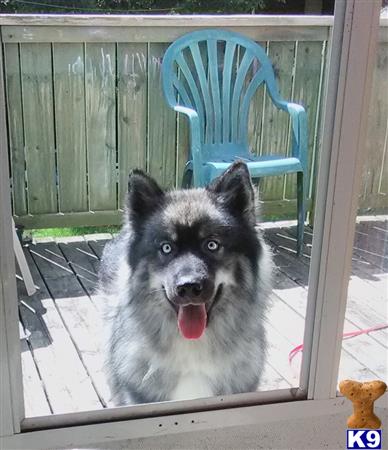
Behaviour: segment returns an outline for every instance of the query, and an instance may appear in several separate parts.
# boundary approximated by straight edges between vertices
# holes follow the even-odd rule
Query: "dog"
[[[152,178],[137,169],[130,174],[123,227],[119,235],[105,246],[99,274],[99,296],[106,310],[105,321],[107,329],[106,371],[114,405],[118,405],[189,399],[256,391],[266,362],[266,339],[264,323],[271,286],[272,261],[269,250],[256,228],[254,193],[247,166],[239,160],[206,188],[186,189],[164,192]]]

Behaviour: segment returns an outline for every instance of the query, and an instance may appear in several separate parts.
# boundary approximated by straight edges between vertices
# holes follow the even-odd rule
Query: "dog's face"
[[[246,272],[252,273],[256,271],[260,247],[255,231],[254,196],[248,170],[245,164],[238,162],[205,189],[195,189],[163,192],[153,179],[139,171],[134,171],[130,177],[127,216],[133,235],[130,246],[129,261],[133,273],[147,280],[151,292],[162,293],[163,300],[174,313],[182,336],[188,339],[197,339],[201,337],[211,317],[214,307],[225,294],[227,286],[248,283]]]

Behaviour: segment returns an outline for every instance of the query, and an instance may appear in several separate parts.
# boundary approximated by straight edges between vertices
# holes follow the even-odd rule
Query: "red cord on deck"
[[[363,334],[367,334],[371,332],[376,331],[383,329],[388,328],[388,324],[381,324],[370,328],[349,332],[343,334],[343,339],[346,339],[358,336]],[[297,353],[303,351],[303,344],[300,344],[290,351],[288,359],[290,364]]]

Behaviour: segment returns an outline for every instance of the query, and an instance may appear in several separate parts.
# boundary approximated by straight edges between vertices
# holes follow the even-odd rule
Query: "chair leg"
[[[193,183],[193,172],[191,168],[187,168],[187,166],[184,171],[183,177],[182,180],[182,188],[184,189],[188,189],[192,187]]]
[[[304,172],[297,172],[297,204],[298,214],[297,237],[297,254],[298,256],[302,255],[303,251],[303,238],[304,234],[305,212],[305,195],[304,176]]]
[[[29,296],[33,295],[36,291],[36,290],[28,264],[24,255],[23,250],[17,235],[14,223],[13,224],[13,242],[14,250],[16,258],[22,278],[26,288],[27,294]]]

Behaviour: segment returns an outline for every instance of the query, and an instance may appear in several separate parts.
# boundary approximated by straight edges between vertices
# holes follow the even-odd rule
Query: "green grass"
[[[120,226],[107,226],[103,227],[83,227],[61,228],[33,229],[27,229],[22,233],[26,236],[31,236],[32,238],[53,237],[64,237],[84,235],[88,234],[103,233],[116,233],[120,230]]]
[[[118,233],[121,227],[119,226],[94,226],[89,227],[81,227],[59,228],[30,229],[23,230],[23,235],[30,238],[63,237],[77,236],[90,234],[103,233]],[[261,219],[262,222],[266,221],[289,220],[295,219],[295,214],[290,213],[288,214],[283,214],[281,218],[276,215],[268,215]]]
[[[82,227],[60,228],[31,229],[24,229],[22,234],[26,237],[35,238],[54,237],[65,237],[76,236],[99,233],[118,233],[121,227],[119,226],[101,226],[97,227]],[[283,215],[280,220],[279,217],[275,215],[271,216],[266,216],[263,221],[290,220],[295,218],[295,214],[289,214],[287,215]]]

